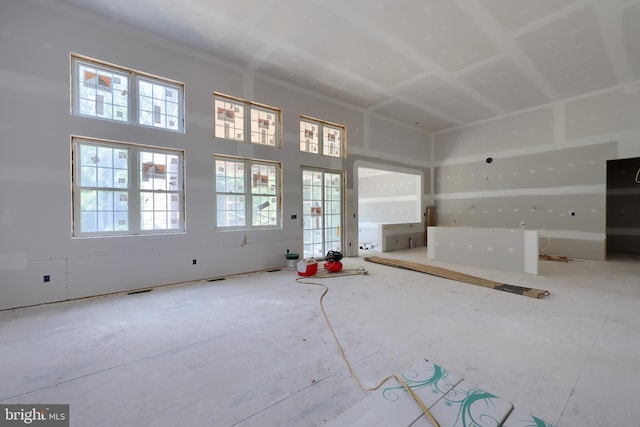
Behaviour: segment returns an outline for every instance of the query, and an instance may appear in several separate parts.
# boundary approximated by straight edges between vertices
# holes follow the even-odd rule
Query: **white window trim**
[[[71,181],[72,193],[72,238],[116,237],[150,235],[167,235],[182,234],[186,232],[185,207],[185,155],[184,150],[130,143],[82,136],[71,135],[72,177]],[[128,188],[116,189],[116,191],[125,191],[129,194],[128,203],[128,223],[129,229],[125,231],[85,232],[80,231],[81,212],[80,201],[80,191],[86,187],[79,186],[79,169],[80,165],[77,147],[83,142],[91,144],[115,147],[121,147],[129,152],[128,160],[129,184]],[[179,169],[179,181],[181,185],[178,192],[180,196],[180,223],[178,229],[156,230],[142,230],[141,226],[140,193],[147,190],[140,189],[140,175],[138,171],[139,155],[140,151],[150,151],[178,155],[181,161]]]
[[[185,118],[185,84],[179,81],[107,62],[72,52],[70,55],[70,65],[71,69],[70,76],[70,110],[71,114],[80,117],[117,123],[123,123],[131,125],[178,133],[186,133]],[[76,63],[83,63],[94,66],[109,69],[120,73],[127,74],[129,78],[128,87],[128,116],[126,121],[121,121],[107,118],[84,115],[79,113],[77,94],[78,77],[77,72],[78,67]],[[139,103],[138,82],[139,78],[149,80],[178,89],[179,94],[178,129],[173,129],[149,125],[139,124]]]
[[[302,152],[317,155],[321,155],[327,157],[340,158],[344,159],[346,156],[347,130],[345,125],[335,123],[305,115],[300,115],[300,122],[314,123],[314,124],[318,125],[318,153],[314,153],[309,151],[299,150]],[[324,138],[324,127],[338,129],[341,131],[342,135],[340,151],[340,156],[335,156],[324,154],[325,143]],[[304,141],[299,141],[299,146],[302,142]]]
[[[261,145],[274,148],[282,148],[282,110],[272,106],[251,101],[217,92],[213,92],[214,104],[214,122],[213,137],[216,138],[229,140],[237,142],[243,142],[255,145]],[[246,109],[243,121],[243,140],[225,138],[224,136],[216,135],[216,121],[215,102],[217,99],[238,104],[242,104]],[[252,109],[256,109],[271,112],[277,116],[276,121],[276,140],[274,145],[264,144],[251,141],[251,113]]]
[[[216,182],[214,181],[214,189],[215,194],[214,201],[214,210],[215,214],[214,221],[214,231],[238,231],[261,230],[274,230],[283,228],[283,210],[282,189],[283,181],[282,177],[283,171],[283,166],[281,162],[259,159],[239,157],[220,154],[214,154],[214,180],[216,180],[215,168],[216,160],[225,160],[239,162],[243,162],[245,166],[244,170],[245,176],[245,190],[243,194],[245,198],[245,226],[218,226],[217,215],[218,215],[217,202],[217,194],[242,194],[240,193],[229,193],[225,192],[219,193],[216,187]],[[277,217],[275,225],[252,225],[252,210],[251,199],[252,195],[250,182],[251,176],[251,167],[253,164],[266,165],[277,167],[277,179],[276,194],[269,197],[276,197],[278,201]]]

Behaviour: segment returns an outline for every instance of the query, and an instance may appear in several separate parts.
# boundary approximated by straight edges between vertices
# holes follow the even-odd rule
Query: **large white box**
[[[427,258],[435,260],[491,268],[500,270],[538,274],[539,243],[537,231],[518,229],[495,228],[429,226],[427,233]]]

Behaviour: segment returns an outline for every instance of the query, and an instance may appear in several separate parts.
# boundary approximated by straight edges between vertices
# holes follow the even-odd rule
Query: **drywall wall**
[[[302,251],[301,207],[301,165],[342,170],[353,180],[352,149],[359,157],[382,163],[429,165],[429,135],[386,120],[383,127],[388,135],[397,135],[396,145],[386,145],[376,130],[378,118],[319,94],[314,94],[179,45],[51,0],[3,1],[0,22],[0,137],[4,147],[0,162],[0,309],[37,304],[285,266],[285,250]],[[185,150],[186,174],[186,230],[185,234],[106,238],[72,238],[71,134]],[[186,134],[180,134],[70,115],[70,52],[184,82],[186,105]],[[214,186],[213,157],[215,153],[278,161],[283,163],[283,229],[240,232],[214,232]],[[213,95],[215,91],[283,108],[284,143],[281,149],[232,142],[213,138]],[[327,158],[299,151],[299,117],[304,114],[346,125],[348,159]],[[352,183],[347,182],[345,242],[357,242],[357,195]],[[42,282],[45,275],[51,276],[49,282]]]
[[[442,161],[466,156],[481,155],[509,150],[528,148],[546,144],[553,141],[554,132],[553,121],[553,109],[548,106],[526,112],[451,130],[435,134],[434,161]]]
[[[439,224],[481,227],[516,227],[524,222],[526,228],[539,231],[543,237],[540,245],[547,253],[587,259],[606,259],[607,216],[606,191],[607,161],[640,155],[640,122],[636,113],[640,110],[640,82],[575,98],[512,115],[434,134],[434,194]]]
[[[419,223],[403,223],[399,224],[378,224],[378,240],[380,243],[380,247],[375,249],[385,252],[403,249],[407,249],[426,245],[425,238],[425,229],[423,224]]]

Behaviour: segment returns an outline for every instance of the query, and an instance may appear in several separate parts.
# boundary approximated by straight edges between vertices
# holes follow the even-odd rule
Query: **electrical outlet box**
[[[43,278],[43,282],[45,283],[50,282],[50,275],[44,275]]]
[[[193,265],[196,265],[197,264],[197,260],[195,259],[193,259],[192,262]]]

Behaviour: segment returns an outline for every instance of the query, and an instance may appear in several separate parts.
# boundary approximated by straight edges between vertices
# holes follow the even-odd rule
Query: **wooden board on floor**
[[[485,287],[534,298],[541,298],[551,294],[546,290],[523,287],[511,285],[493,281],[443,268],[429,265],[382,257],[373,256],[364,258],[365,261],[416,271],[473,285]]]
[[[568,263],[571,259],[565,256],[552,255],[546,254],[540,254],[539,257],[540,260],[543,260],[561,262]]]

